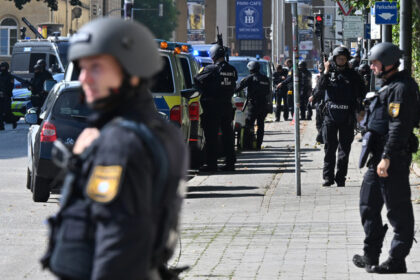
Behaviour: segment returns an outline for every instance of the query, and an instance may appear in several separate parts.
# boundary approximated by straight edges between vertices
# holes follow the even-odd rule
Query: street
[[[190,270],[181,275],[183,279],[420,279],[420,246],[415,242],[407,261],[408,274],[388,275],[369,274],[353,265],[352,258],[355,253],[361,254],[364,234],[360,221],[358,205],[359,191],[364,171],[357,168],[361,144],[354,140],[350,157],[348,178],[345,188],[321,187],[322,177],[323,148],[314,145],[316,133],[314,121],[301,121],[302,197],[296,197],[294,165],[294,127],[288,122],[268,122],[265,126],[266,132],[262,151],[246,151],[238,155],[237,172],[190,176],[181,219],[181,236],[178,247],[169,265],[190,266]],[[46,227],[43,220],[58,209],[58,195],[52,195],[47,203],[33,203],[30,191],[26,189],[26,133],[29,125],[21,123],[15,131],[8,124],[5,131],[0,131],[0,239],[0,279],[55,279],[50,273],[41,270],[39,260],[46,247]],[[413,200],[420,197],[419,180],[413,173],[411,177]],[[389,230],[385,240],[381,261],[386,260],[393,231]],[[420,228],[420,204],[413,204],[416,219],[416,231]],[[387,215],[383,210],[384,222]]]

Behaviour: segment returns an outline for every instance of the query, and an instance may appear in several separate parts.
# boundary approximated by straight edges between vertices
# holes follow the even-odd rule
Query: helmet
[[[35,65],[34,66],[34,71],[39,70],[45,69],[41,66],[42,65],[37,64]]]
[[[217,59],[225,56],[225,51],[224,47],[217,44],[215,45],[214,45],[210,48],[209,53],[210,57],[214,60],[218,60]]]
[[[255,72],[259,71],[260,67],[260,64],[258,62],[254,61],[250,61],[247,65],[248,70],[251,72]]]
[[[373,60],[379,60],[383,66],[394,65],[398,63],[403,54],[403,51],[399,49],[399,47],[389,42],[383,42],[385,43],[380,43],[375,45],[369,52],[368,54],[368,58],[370,61]]]
[[[359,66],[358,71],[362,73],[368,73],[370,72],[370,68],[368,64],[363,64]]]
[[[37,65],[39,65],[43,70],[46,66],[46,61],[43,59],[39,59],[36,64]]]
[[[350,58],[350,54],[349,50],[345,47],[341,46],[337,47],[333,50],[333,59],[335,62],[336,57],[340,55],[344,55],[347,59],[348,61]]]
[[[6,72],[9,68],[9,64],[6,62],[4,61],[0,63],[0,68],[5,68],[5,70]]]
[[[122,19],[113,17],[95,19],[83,26],[70,40],[70,44],[68,56],[69,60],[76,61],[82,58],[104,54],[112,55],[120,64],[125,71],[130,75],[145,78],[150,78],[160,70],[162,66],[162,61],[157,49],[156,43],[152,34],[146,27],[141,24],[134,21],[126,21]]]
[[[299,68],[302,69],[306,69],[307,68],[307,64],[306,61],[300,61],[298,65]]]

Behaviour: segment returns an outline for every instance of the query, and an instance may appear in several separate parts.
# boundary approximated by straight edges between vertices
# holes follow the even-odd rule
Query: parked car
[[[82,90],[79,82],[75,81],[73,82],[62,82],[56,85],[50,92],[38,116],[35,112],[29,112],[25,117],[26,122],[31,124],[28,134],[28,155],[27,178],[27,186],[32,192],[33,201],[38,202],[44,202],[48,200],[51,191],[55,186],[52,185],[53,182],[60,182],[55,179],[60,170],[52,163],[51,153],[54,141],[60,139],[64,144],[72,145],[86,125],[86,118],[92,112],[86,105],[81,103]]]

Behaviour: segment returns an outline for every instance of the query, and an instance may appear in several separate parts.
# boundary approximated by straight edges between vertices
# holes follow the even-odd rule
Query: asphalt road
[[[35,203],[32,201],[31,192],[26,189],[27,143],[27,131],[29,126],[20,122],[16,130],[12,130],[11,125],[6,125],[6,131],[0,131],[0,279],[55,279],[52,275],[46,271],[42,271],[39,261],[46,247],[47,226],[43,223],[47,217],[55,212],[58,208],[58,196],[53,194],[47,203]]]

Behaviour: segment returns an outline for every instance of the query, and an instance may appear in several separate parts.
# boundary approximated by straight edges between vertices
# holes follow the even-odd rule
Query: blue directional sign
[[[398,12],[397,7],[397,3],[395,2],[376,2],[375,5],[375,23],[378,24],[397,24],[397,14]]]

